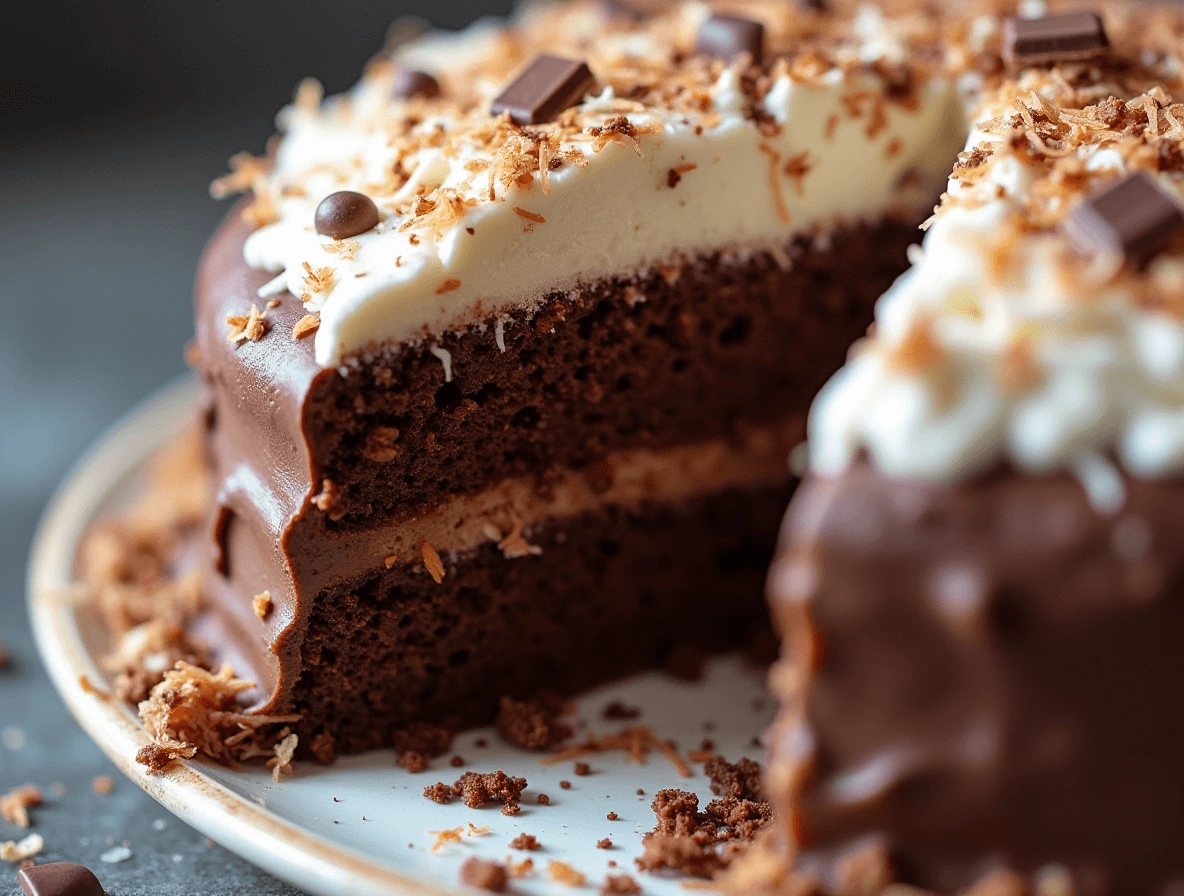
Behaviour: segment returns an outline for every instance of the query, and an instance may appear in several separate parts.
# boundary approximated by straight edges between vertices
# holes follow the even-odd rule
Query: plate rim
[[[188,374],[161,389],[123,416],[82,454],[50,498],[35,529],[27,567],[27,607],[35,644],[46,672],[71,715],[121,772],[176,817],[238,856],[298,888],[324,896],[453,896],[465,892],[413,877],[349,849],[334,844],[269,811],[206,775],[200,762],[179,762],[164,776],[152,776],[133,757],[150,740],[128,707],[119,701],[88,691],[81,681],[106,681],[84,646],[71,601],[62,599],[73,583],[72,570],[78,541],[115,485],[192,420],[199,387],[197,375]]]

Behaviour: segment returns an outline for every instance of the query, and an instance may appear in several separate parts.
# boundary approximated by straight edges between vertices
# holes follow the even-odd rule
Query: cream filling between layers
[[[746,428],[730,439],[716,439],[691,445],[657,450],[645,449],[617,452],[591,470],[566,473],[542,493],[533,477],[510,478],[477,494],[457,498],[420,517],[341,537],[349,542],[349,552],[356,560],[345,576],[358,574],[384,564],[404,566],[422,563],[425,542],[443,556],[454,558],[490,543],[501,543],[508,559],[546,550],[546,544],[530,545],[532,530],[545,523],[567,520],[604,507],[635,507],[647,502],[671,504],[730,489],[759,487],[789,481],[787,455],[804,438],[804,416],[795,416],[768,426]],[[517,531],[521,538],[506,539]]]

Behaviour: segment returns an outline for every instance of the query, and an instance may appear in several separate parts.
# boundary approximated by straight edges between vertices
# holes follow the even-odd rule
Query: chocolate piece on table
[[[338,191],[327,196],[320,202],[315,213],[315,228],[317,233],[338,240],[353,237],[373,229],[379,223],[379,215],[376,205],[368,196],[354,191]]]
[[[408,99],[415,97],[431,98],[440,95],[440,87],[438,81],[431,75],[426,72],[398,67],[391,92],[392,96],[398,99]]]
[[[702,55],[718,58],[730,62],[746,52],[751,56],[753,62],[759,64],[763,56],[764,27],[761,23],[739,17],[724,15],[712,15],[700,27],[697,39],[696,52]]]
[[[1014,65],[1022,65],[1090,59],[1105,53],[1110,44],[1101,18],[1091,11],[1076,11],[1049,15],[1034,19],[1010,18],[1005,21],[1003,54],[1006,61]]]
[[[60,862],[41,865],[35,865],[19,870],[17,877],[25,896],[104,896],[104,890],[94,873],[84,866],[67,862]]]
[[[491,112],[496,116],[508,111],[511,118],[518,125],[535,124],[551,121],[564,110],[579,103],[595,86],[595,79],[585,62],[544,54],[539,56],[492,102]]]
[[[1135,263],[1144,262],[1184,227],[1184,214],[1175,199],[1158,186],[1151,176],[1143,172],[1136,172],[1103,189],[1082,203],[1071,213],[1064,226],[1065,232],[1076,249],[1086,255],[1094,255],[1104,252],[1118,254]]]

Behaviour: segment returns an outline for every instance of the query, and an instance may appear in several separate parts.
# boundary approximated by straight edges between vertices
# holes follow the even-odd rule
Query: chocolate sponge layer
[[[246,268],[241,255],[247,227],[233,215],[205,253],[196,286],[198,349],[210,401],[206,418],[219,507],[207,571],[212,607],[233,650],[260,684],[259,710],[306,709],[307,725],[340,734],[341,750],[369,747],[417,712],[453,712],[475,721],[492,712],[500,689],[520,690],[528,677],[566,687],[593,683],[655,660],[672,625],[725,610],[719,595],[748,591],[749,569],[729,573],[709,565],[732,536],[680,501],[652,511],[673,516],[663,532],[677,531],[687,572],[657,567],[628,551],[652,537],[641,524],[622,547],[633,582],[606,596],[591,587],[606,561],[595,544],[545,550],[542,558],[514,560],[478,553],[439,586],[410,592],[398,568],[377,570],[377,585],[361,583],[382,555],[348,564],[349,541],[515,477],[531,479],[543,497],[561,474],[581,470],[593,478],[620,451],[698,446],[712,439],[737,441],[747,429],[803,419],[812,397],[871,320],[874,301],[905,266],[905,248],[919,236],[914,225],[895,220],[839,228],[824,241],[808,239],[741,257],[698,256],[628,278],[611,278],[545,297],[533,313],[497,314],[439,338],[384,350],[331,370],[316,366],[310,339],[297,340],[291,330],[306,310],[289,294],[267,309],[268,330],[260,340],[228,345],[226,316],[246,313],[271,275]],[[508,628],[499,655],[519,657],[500,678],[483,667],[495,654],[474,649],[460,662],[474,593],[496,605],[501,592],[520,609],[566,594],[566,623],[578,626],[580,603],[596,605],[607,664],[579,656],[564,667],[558,646],[511,649]],[[768,507],[786,498],[785,485],[773,483],[748,498],[762,509],[737,526],[765,545],[776,527]],[[366,656],[323,651],[349,624],[336,614],[343,603],[356,602],[355,620],[367,619]],[[416,674],[391,615],[375,607],[414,604]],[[254,616],[251,598],[266,588],[275,610],[263,621]],[[608,508],[586,523],[596,531],[632,510]],[[763,618],[759,602],[747,598],[736,605],[751,623]],[[685,623],[688,638],[711,640],[716,628]],[[674,536],[654,534],[650,553],[674,550]],[[383,694],[400,688],[407,681],[405,698]],[[639,611],[643,598],[662,611]],[[529,587],[514,580],[533,571]],[[347,671],[360,683],[344,687]]]

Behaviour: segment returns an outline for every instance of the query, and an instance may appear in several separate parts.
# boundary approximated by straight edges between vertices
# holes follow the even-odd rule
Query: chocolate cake
[[[543,688],[565,693],[659,663],[681,644],[712,650],[739,646],[766,622],[762,591],[777,525],[792,487],[786,457],[802,439],[808,403],[871,321],[874,301],[906,267],[906,253],[967,133],[957,87],[996,77],[998,56],[968,57],[940,3],[804,4],[757,0],[715,11],[685,3],[648,11],[590,2],[532,8],[505,25],[480,24],[458,35],[428,35],[383,52],[349,94],[325,100],[314,81],[301,85],[268,159],[239,157],[214,192],[251,191],[210,243],[196,281],[197,362],[206,386],[205,431],[218,502],[204,574],[209,603],[197,632],[255,683],[254,712],[295,716],[300,751],[321,758],[388,745],[410,723],[474,724],[491,721],[502,697],[529,698]]]
[[[1180,473],[1184,470],[1184,329],[1180,315],[1184,284],[1184,86],[1180,81],[1184,18],[1179,7],[1132,3],[1065,11],[1007,23],[1000,35],[1009,75],[980,98],[972,134],[913,266],[879,302],[874,329],[819,395],[808,420],[810,474],[794,495],[769,583],[773,615],[786,643],[771,682],[783,705],[773,730],[767,784],[797,877],[840,893],[854,863],[874,852],[897,881],[936,892],[1168,894],[1184,884],[1184,771],[1175,706],[1184,695],[1184,578]]]

